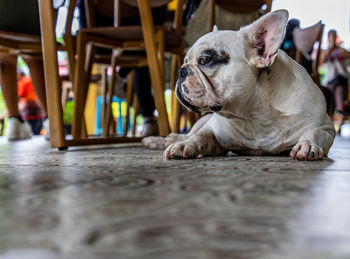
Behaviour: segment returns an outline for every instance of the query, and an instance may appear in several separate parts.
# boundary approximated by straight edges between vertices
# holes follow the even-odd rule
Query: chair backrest
[[[293,37],[294,43],[297,49],[300,51],[308,52],[311,51],[315,43],[315,42],[319,40],[320,36],[322,36],[321,32],[324,25],[323,25],[321,21],[318,22],[318,23],[312,26],[303,29],[299,28],[298,27],[293,30]]]
[[[252,13],[250,12],[261,10],[264,5],[266,5],[266,10],[265,8],[264,13],[267,13],[271,11],[271,8],[272,0],[209,0],[209,25],[210,30],[212,29],[215,23],[215,5],[217,5],[226,10],[231,11],[229,12],[246,13]]]
[[[302,55],[307,55],[307,53],[312,51],[315,43],[318,42],[318,47],[316,51],[316,57],[312,64],[313,80],[320,86],[320,81],[318,71],[320,60],[321,48],[322,42],[322,38],[325,25],[320,21],[312,26],[303,29],[299,28],[295,28],[293,31],[293,40],[296,47],[296,61],[301,64],[302,60]]]

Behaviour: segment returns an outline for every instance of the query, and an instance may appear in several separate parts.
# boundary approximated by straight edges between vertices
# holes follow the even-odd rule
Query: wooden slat
[[[42,45],[44,65],[45,77],[46,93],[48,114],[50,121],[50,141],[52,147],[65,147],[66,145],[64,133],[63,116],[61,102],[61,86],[58,72],[57,49],[55,31],[55,19],[53,13],[52,1],[43,0],[39,0],[39,6],[41,31]]]
[[[90,145],[108,144],[119,143],[136,143],[141,142],[142,138],[140,137],[128,137],[120,136],[120,137],[100,138],[97,137],[95,138],[80,139],[66,140],[66,146],[71,146]]]
[[[167,114],[166,109],[163,89],[160,65],[157,57],[157,53],[155,39],[153,22],[152,15],[150,7],[148,0],[138,0],[139,9],[142,27],[145,44],[151,79],[154,94],[155,104],[157,109],[159,113],[158,117],[160,136],[167,136],[170,132],[170,128]]]

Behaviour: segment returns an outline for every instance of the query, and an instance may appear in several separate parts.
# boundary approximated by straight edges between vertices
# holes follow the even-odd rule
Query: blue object
[[[103,98],[102,96],[97,96],[96,105],[95,127],[95,134],[98,135],[102,134],[103,130],[101,123],[101,114],[102,110]],[[122,108],[122,102],[126,100],[122,99],[121,99],[115,96],[114,95],[112,102],[115,103],[115,102],[119,103],[119,115],[117,119],[118,121],[116,131],[117,134],[123,134],[123,120],[122,111],[121,106]]]

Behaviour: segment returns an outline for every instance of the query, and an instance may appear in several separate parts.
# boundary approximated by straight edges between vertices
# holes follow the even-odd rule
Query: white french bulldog
[[[288,19],[288,12],[284,10],[279,10],[265,15],[250,25],[242,28],[238,31],[214,31],[205,35],[198,40],[187,53],[184,63],[179,72],[179,77],[176,87],[177,98],[188,109],[198,113],[213,112],[199,119],[187,135],[171,134],[166,138],[156,137],[145,138],[143,142],[146,146],[153,149],[166,148],[164,154],[165,158],[193,158],[198,156],[223,155],[230,151],[238,154],[251,155],[272,155],[288,151],[293,159],[304,160],[319,160],[326,156],[333,142],[335,134],[332,122],[326,113],[326,104],[323,94],[307,73],[304,68],[279,49],[283,40],[285,27]]]

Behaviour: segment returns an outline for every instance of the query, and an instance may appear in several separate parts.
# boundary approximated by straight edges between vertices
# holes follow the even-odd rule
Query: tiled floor
[[[328,158],[319,162],[306,162],[294,161],[287,157],[257,157],[235,156],[203,158],[191,160],[168,160],[161,158],[162,151],[150,151],[139,145],[116,145],[72,148],[64,152],[53,149],[40,137],[27,141],[9,143],[4,139],[0,139],[0,258],[24,259],[81,258],[163,258],[167,259],[190,258],[297,258],[350,258],[350,141],[337,138]]]

